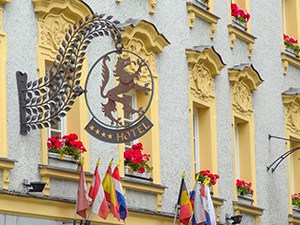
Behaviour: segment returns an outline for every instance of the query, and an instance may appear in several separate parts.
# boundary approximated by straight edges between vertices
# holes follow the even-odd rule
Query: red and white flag
[[[99,215],[101,218],[106,219],[109,213],[109,209],[108,208],[107,203],[102,185],[100,176],[98,171],[98,167],[100,163],[100,160],[98,159],[94,173],[94,174],[91,186],[89,192],[89,196],[92,200],[93,201],[92,206],[92,212],[95,214]]]
[[[86,218],[86,211],[89,206],[89,197],[88,197],[86,181],[83,168],[83,165],[81,165],[80,168],[80,176],[79,180],[77,198],[77,202],[76,213],[81,216],[81,217]]]

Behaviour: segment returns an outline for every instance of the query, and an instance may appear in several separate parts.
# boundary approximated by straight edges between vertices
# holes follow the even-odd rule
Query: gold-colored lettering
[[[124,140],[126,140],[127,141],[130,137],[131,136],[129,131],[128,131],[125,133],[123,133]],[[127,137],[126,135],[127,134]]]
[[[132,133],[135,138],[136,136],[136,132],[134,131],[138,128],[134,128],[130,130]]]
[[[142,128],[142,125],[139,125],[137,128],[140,134],[142,134],[146,131]]]
[[[120,138],[122,142],[124,139],[124,134],[122,133],[117,133],[117,141],[120,141]]]
[[[145,123],[142,123],[142,126],[147,130],[150,128],[150,124],[148,127]]]

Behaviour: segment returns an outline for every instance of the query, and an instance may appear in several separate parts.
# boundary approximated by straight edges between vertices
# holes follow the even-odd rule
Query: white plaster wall
[[[280,10],[279,1],[251,1],[251,33],[257,37],[254,46],[253,55],[251,61],[247,56],[247,45],[238,39],[232,51],[229,46],[228,30],[229,18],[229,1],[215,1],[215,14],[221,18],[218,23],[214,41],[209,40],[209,26],[206,22],[196,19],[193,30],[188,28],[188,19],[185,1],[173,0],[157,0],[156,12],[153,16],[148,13],[149,1],[133,0],[123,0],[121,4],[116,4],[114,0],[85,0],[94,12],[112,14],[121,22],[128,18],[144,19],[153,23],[157,28],[171,43],[157,58],[157,72],[159,76],[159,111],[161,179],[161,184],[168,187],[163,196],[163,212],[174,212],[174,206],[177,200],[182,171],[187,171],[186,181],[188,188],[192,188],[190,182],[193,176],[190,172],[191,168],[190,136],[188,102],[189,72],[185,53],[185,49],[198,45],[213,45],[227,65],[215,79],[215,91],[217,107],[218,156],[219,190],[219,197],[226,199],[221,211],[221,220],[225,221],[225,213],[233,214],[232,201],[234,197],[232,187],[234,183],[233,170],[231,130],[230,93],[228,77],[228,68],[241,63],[251,62],[265,81],[253,95],[253,103],[255,118],[255,142],[258,206],[266,210],[260,220],[262,224],[287,224],[288,207],[286,163],[280,165],[274,174],[266,171],[266,166],[285,151],[284,142],[276,140],[268,141],[268,134],[284,136],[284,114],[281,93],[291,87],[299,87],[300,82],[299,69],[289,67],[287,76],[283,76],[280,54],[281,50]],[[30,0],[17,0],[5,5],[4,18],[4,29],[7,33],[8,45],[7,84],[9,157],[19,161],[11,173],[10,189],[20,190],[22,179],[39,180],[38,170],[37,166],[40,161],[40,146],[39,131],[32,131],[26,136],[20,136],[19,131],[19,114],[15,71],[20,70],[28,73],[30,81],[37,77],[36,66],[37,25],[33,5]],[[100,174],[105,174],[106,167],[111,158],[119,158],[116,145],[102,143],[90,136],[91,168],[92,172],[96,161],[99,156],[101,159]],[[109,41],[102,38],[92,44],[88,51],[88,61],[90,66],[99,56],[113,48]],[[153,196],[142,195],[145,200],[151,201]],[[54,190],[56,181],[59,188],[59,182],[54,180],[51,184]],[[71,192],[65,194],[69,196]]]

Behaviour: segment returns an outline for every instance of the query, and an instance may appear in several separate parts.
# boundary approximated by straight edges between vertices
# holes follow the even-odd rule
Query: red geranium
[[[82,152],[86,152],[87,151],[84,146],[82,142],[78,140],[78,135],[74,133],[72,133],[68,135],[64,135],[62,139],[59,137],[52,137],[48,138],[47,147],[48,145],[49,152],[57,153],[61,155],[63,157],[64,155],[68,155],[73,156],[74,160],[78,160]]]
[[[132,171],[136,171],[140,173],[144,173],[146,170],[150,172],[152,170],[150,166],[146,163],[150,161],[150,154],[142,154],[143,147],[142,143],[138,143],[134,145],[132,145],[132,149],[128,150],[124,152],[125,166],[129,166],[129,167]]]
[[[248,22],[250,18],[250,14],[245,10],[239,7],[237,4],[233,3],[231,5],[231,15],[237,19],[238,20],[244,23]]]
[[[236,181],[236,185],[238,193],[238,194],[243,196],[249,194],[253,194],[253,192],[252,187],[251,189],[252,183],[250,182],[246,182],[243,180],[237,179]]]
[[[297,45],[298,41],[296,38],[288,36],[289,35],[283,34],[284,43],[287,49],[289,49],[295,53],[297,55],[298,55],[300,51],[300,47]]]
[[[292,196],[292,205],[294,205],[298,207],[299,209],[300,207],[300,193],[294,193]]]
[[[217,181],[218,178],[219,180],[219,176],[218,174],[214,174],[209,171],[211,170],[201,170],[200,172],[196,173],[196,180],[201,182],[203,184],[211,185],[215,185]]]

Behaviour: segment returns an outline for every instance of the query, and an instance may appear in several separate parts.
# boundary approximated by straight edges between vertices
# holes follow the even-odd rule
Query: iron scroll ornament
[[[122,37],[117,26],[120,22],[116,20],[112,21],[112,16],[105,17],[105,13],[100,15],[95,14],[91,17],[87,16],[85,19],[81,19],[78,24],[74,24],[66,33],[65,38],[60,47],[52,68],[47,72],[45,76],[33,81],[27,82],[27,74],[19,71],[16,74],[18,90],[20,115],[20,134],[25,135],[32,129],[38,129],[47,128],[59,121],[60,117],[64,117],[71,108],[76,98],[86,91],[80,85],[80,81],[82,66],[85,58],[86,50],[92,39],[104,36],[111,36],[115,44],[116,50],[121,52],[123,47]]]
[[[148,65],[140,56],[133,52],[126,50],[122,50],[122,52],[116,51],[112,51],[100,57],[93,65],[89,71],[85,85],[85,90],[90,90],[85,92],[86,103],[91,114],[92,118],[85,128],[89,134],[102,141],[113,143],[127,143],[139,138],[149,131],[154,126],[145,115],[150,106],[153,97],[154,89],[154,82],[152,73]],[[128,95],[129,91],[134,91],[134,93],[138,94],[144,98],[144,105],[140,104],[143,107],[136,108],[132,105]],[[97,108],[92,109],[89,99],[93,99],[96,97],[100,98],[101,102],[101,107],[104,117],[100,118],[94,113],[100,110],[100,104],[93,104]],[[123,113],[134,119],[125,123],[125,119],[122,123],[121,117],[118,118],[115,112],[117,109],[117,105],[122,106]],[[92,94],[91,92],[95,83],[101,83],[98,91],[97,87]],[[109,71],[109,67],[108,62],[114,67],[114,71]],[[111,88],[107,87],[112,76],[113,78]],[[92,84],[91,88],[88,87],[91,82]],[[101,70],[101,76],[98,75]],[[143,73],[144,81],[142,75]]]
[[[105,19],[104,15],[94,15],[80,20],[78,25],[74,24],[65,35],[65,39],[62,43],[52,67],[45,76],[34,81],[27,82],[27,74],[19,71],[16,73],[18,89],[20,114],[20,133],[25,136],[32,129],[40,129],[50,127],[58,122],[65,116],[75,102],[75,99],[85,92],[86,103],[92,117],[85,129],[89,134],[102,141],[113,143],[125,143],[139,138],[151,129],[153,125],[145,115],[150,105],[153,95],[154,85],[152,73],[145,60],[135,53],[127,50],[123,50],[122,38],[117,25],[120,21],[111,21],[112,16],[107,16]],[[80,85],[80,79],[86,50],[92,39],[103,36],[110,36],[111,36],[114,42],[116,50],[107,53],[98,59],[89,71],[85,84],[85,90]],[[98,92],[93,94],[93,98],[97,97],[103,100],[107,100],[107,103],[96,104],[96,110],[94,111],[89,103],[88,96],[91,91],[95,86],[89,89],[88,84],[92,73],[95,67],[99,62],[102,63],[102,70],[99,77],[104,79],[96,81],[100,84],[100,97]],[[132,90],[137,91],[139,95],[143,94],[148,97],[147,102],[143,96],[144,107],[136,109],[130,105],[127,94]],[[121,118],[116,117],[117,105],[123,106],[123,112],[130,116],[137,115],[133,121],[122,124]],[[100,109],[101,107],[105,118],[109,120],[111,124],[108,124],[99,119],[94,112]],[[106,95],[104,91],[110,80],[114,81],[117,85],[110,89],[106,90]],[[108,61],[112,61],[113,72],[109,72]],[[110,79],[112,73],[115,79]],[[117,55],[112,58],[112,54]]]

